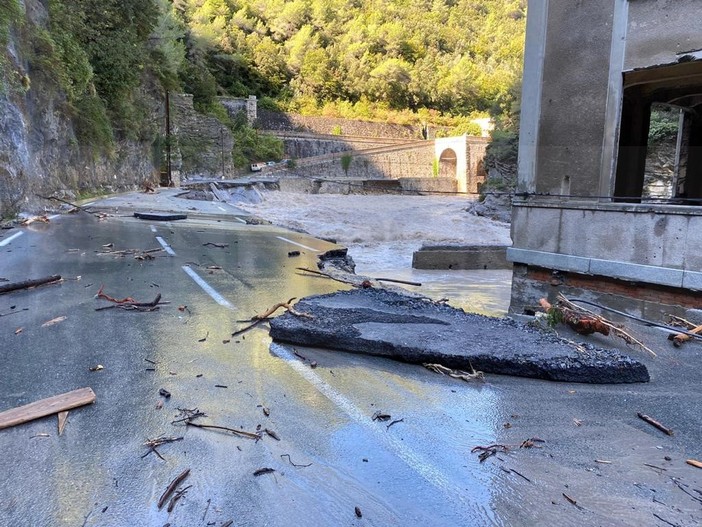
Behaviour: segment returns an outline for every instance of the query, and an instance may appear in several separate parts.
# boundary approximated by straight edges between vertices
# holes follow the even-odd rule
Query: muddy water
[[[493,316],[503,316],[507,314],[510,298],[512,270],[450,270],[419,270],[411,268],[411,248],[406,248],[391,244],[377,244],[373,245],[353,245],[348,248],[356,264],[356,273],[377,278],[388,278],[421,283],[421,287],[409,286],[402,286],[411,291],[417,292],[436,300],[448,298],[450,305],[467,311]]]

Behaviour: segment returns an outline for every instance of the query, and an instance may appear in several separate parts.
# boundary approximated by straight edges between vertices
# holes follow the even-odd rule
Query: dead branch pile
[[[159,309],[159,304],[165,304],[169,302],[161,302],[161,295],[159,292],[152,302],[137,302],[132,297],[128,297],[121,299],[114,298],[104,293],[103,290],[104,286],[101,286],[95,297],[106,300],[113,303],[113,305],[96,308],[96,311],[100,311],[113,308],[118,308],[126,310],[143,311],[154,311]]]
[[[251,319],[239,321],[240,322],[250,322],[252,323],[230,334],[234,337],[246,332],[255,327],[259,324],[270,319],[270,318],[278,309],[283,308],[293,315],[299,317],[311,319],[315,318],[311,314],[298,311],[293,307],[292,302],[297,299],[294,297],[285,302],[281,302],[276,304],[262,313],[254,315]]]
[[[481,371],[476,371],[471,366],[471,372],[451,369],[440,364],[423,363],[423,366],[428,369],[436,373],[443,375],[447,375],[453,378],[462,380],[469,382],[476,380],[483,381],[484,379],[484,373]]]
[[[581,306],[575,304],[559,293],[557,303],[553,305],[543,298],[540,301],[541,306],[548,315],[548,323],[552,327],[560,323],[566,324],[581,335],[590,335],[594,333],[600,333],[607,336],[611,335],[624,340],[627,344],[634,345],[656,357],[656,353],[625,329],[623,325],[615,323]]]
[[[702,331],[702,325],[697,325],[683,318],[677,317],[673,315],[669,315],[671,325],[677,326],[687,330],[688,334],[682,333],[672,333],[668,335],[668,340],[672,341],[675,347],[680,347],[684,343],[694,338],[689,333],[699,335]]]

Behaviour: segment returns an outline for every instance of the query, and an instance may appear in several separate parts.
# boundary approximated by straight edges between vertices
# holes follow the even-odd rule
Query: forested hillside
[[[197,111],[217,116],[233,133],[236,166],[258,158],[281,157],[279,140],[261,135],[244,121],[231,120],[216,95],[258,96],[261,105],[305,114],[452,126],[455,133],[471,132],[471,118],[490,115],[509,125],[518,101],[527,0],[0,0],[0,209],[14,210],[38,188],[75,189],[82,191],[123,188],[152,176],[162,167],[164,146],[168,143],[164,129],[165,95],[167,91],[192,93]]]
[[[20,0],[6,0],[0,11],[0,41],[13,28],[27,53],[30,72],[24,72],[25,81],[7,73],[10,83],[30,83],[33,75],[42,76],[62,90],[76,122],[79,140],[100,146],[109,145],[114,137],[144,136],[144,102],[137,92],[155,88],[181,90],[194,94],[196,106],[202,111],[217,112],[214,95],[255,96],[276,107],[309,114],[323,113],[346,117],[401,119],[404,114],[439,123],[444,118],[482,114],[506,117],[513,108],[519,86],[525,25],[526,0],[47,0],[48,19],[34,25],[22,17]]]
[[[381,110],[432,110],[453,116],[479,111],[500,115],[510,113],[520,81],[525,24],[526,0],[173,0],[173,11],[184,29],[189,62],[184,77],[187,87],[197,95],[205,95],[213,90],[235,95],[271,96],[291,109],[311,113],[327,108],[352,116],[369,117]]]

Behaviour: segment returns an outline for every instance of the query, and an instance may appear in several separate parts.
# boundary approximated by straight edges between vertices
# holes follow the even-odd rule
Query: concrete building
[[[702,307],[702,21],[702,0],[529,0],[521,124],[518,193],[514,201],[512,230],[513,246],[507,253],[514,266],[511,312],[528,312],[542,296],[553,298],[557,292],[593,299],[656,319],[663,313]],[[644,172],[652,108],[674,109],[680,114],[674,176],[664,195],[650,195],[644,186]]]

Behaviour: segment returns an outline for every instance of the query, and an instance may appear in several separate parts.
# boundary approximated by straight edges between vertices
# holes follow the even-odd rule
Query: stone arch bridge
[[[466,193],[477,193],[480,185],[485,179],[483,164],[488,139],[466,135],[428,140],[329,135],[286,131],[270,131],[284,141],[287,156],[295,159],[295,172],[303,171],[310,176],[331,179],[351,178],[358,179],[387,179],[416,180],[417,190],[428,189]],[[350,157],[351,161],[346,160],[346,169],[342,166],[341,157]]]

